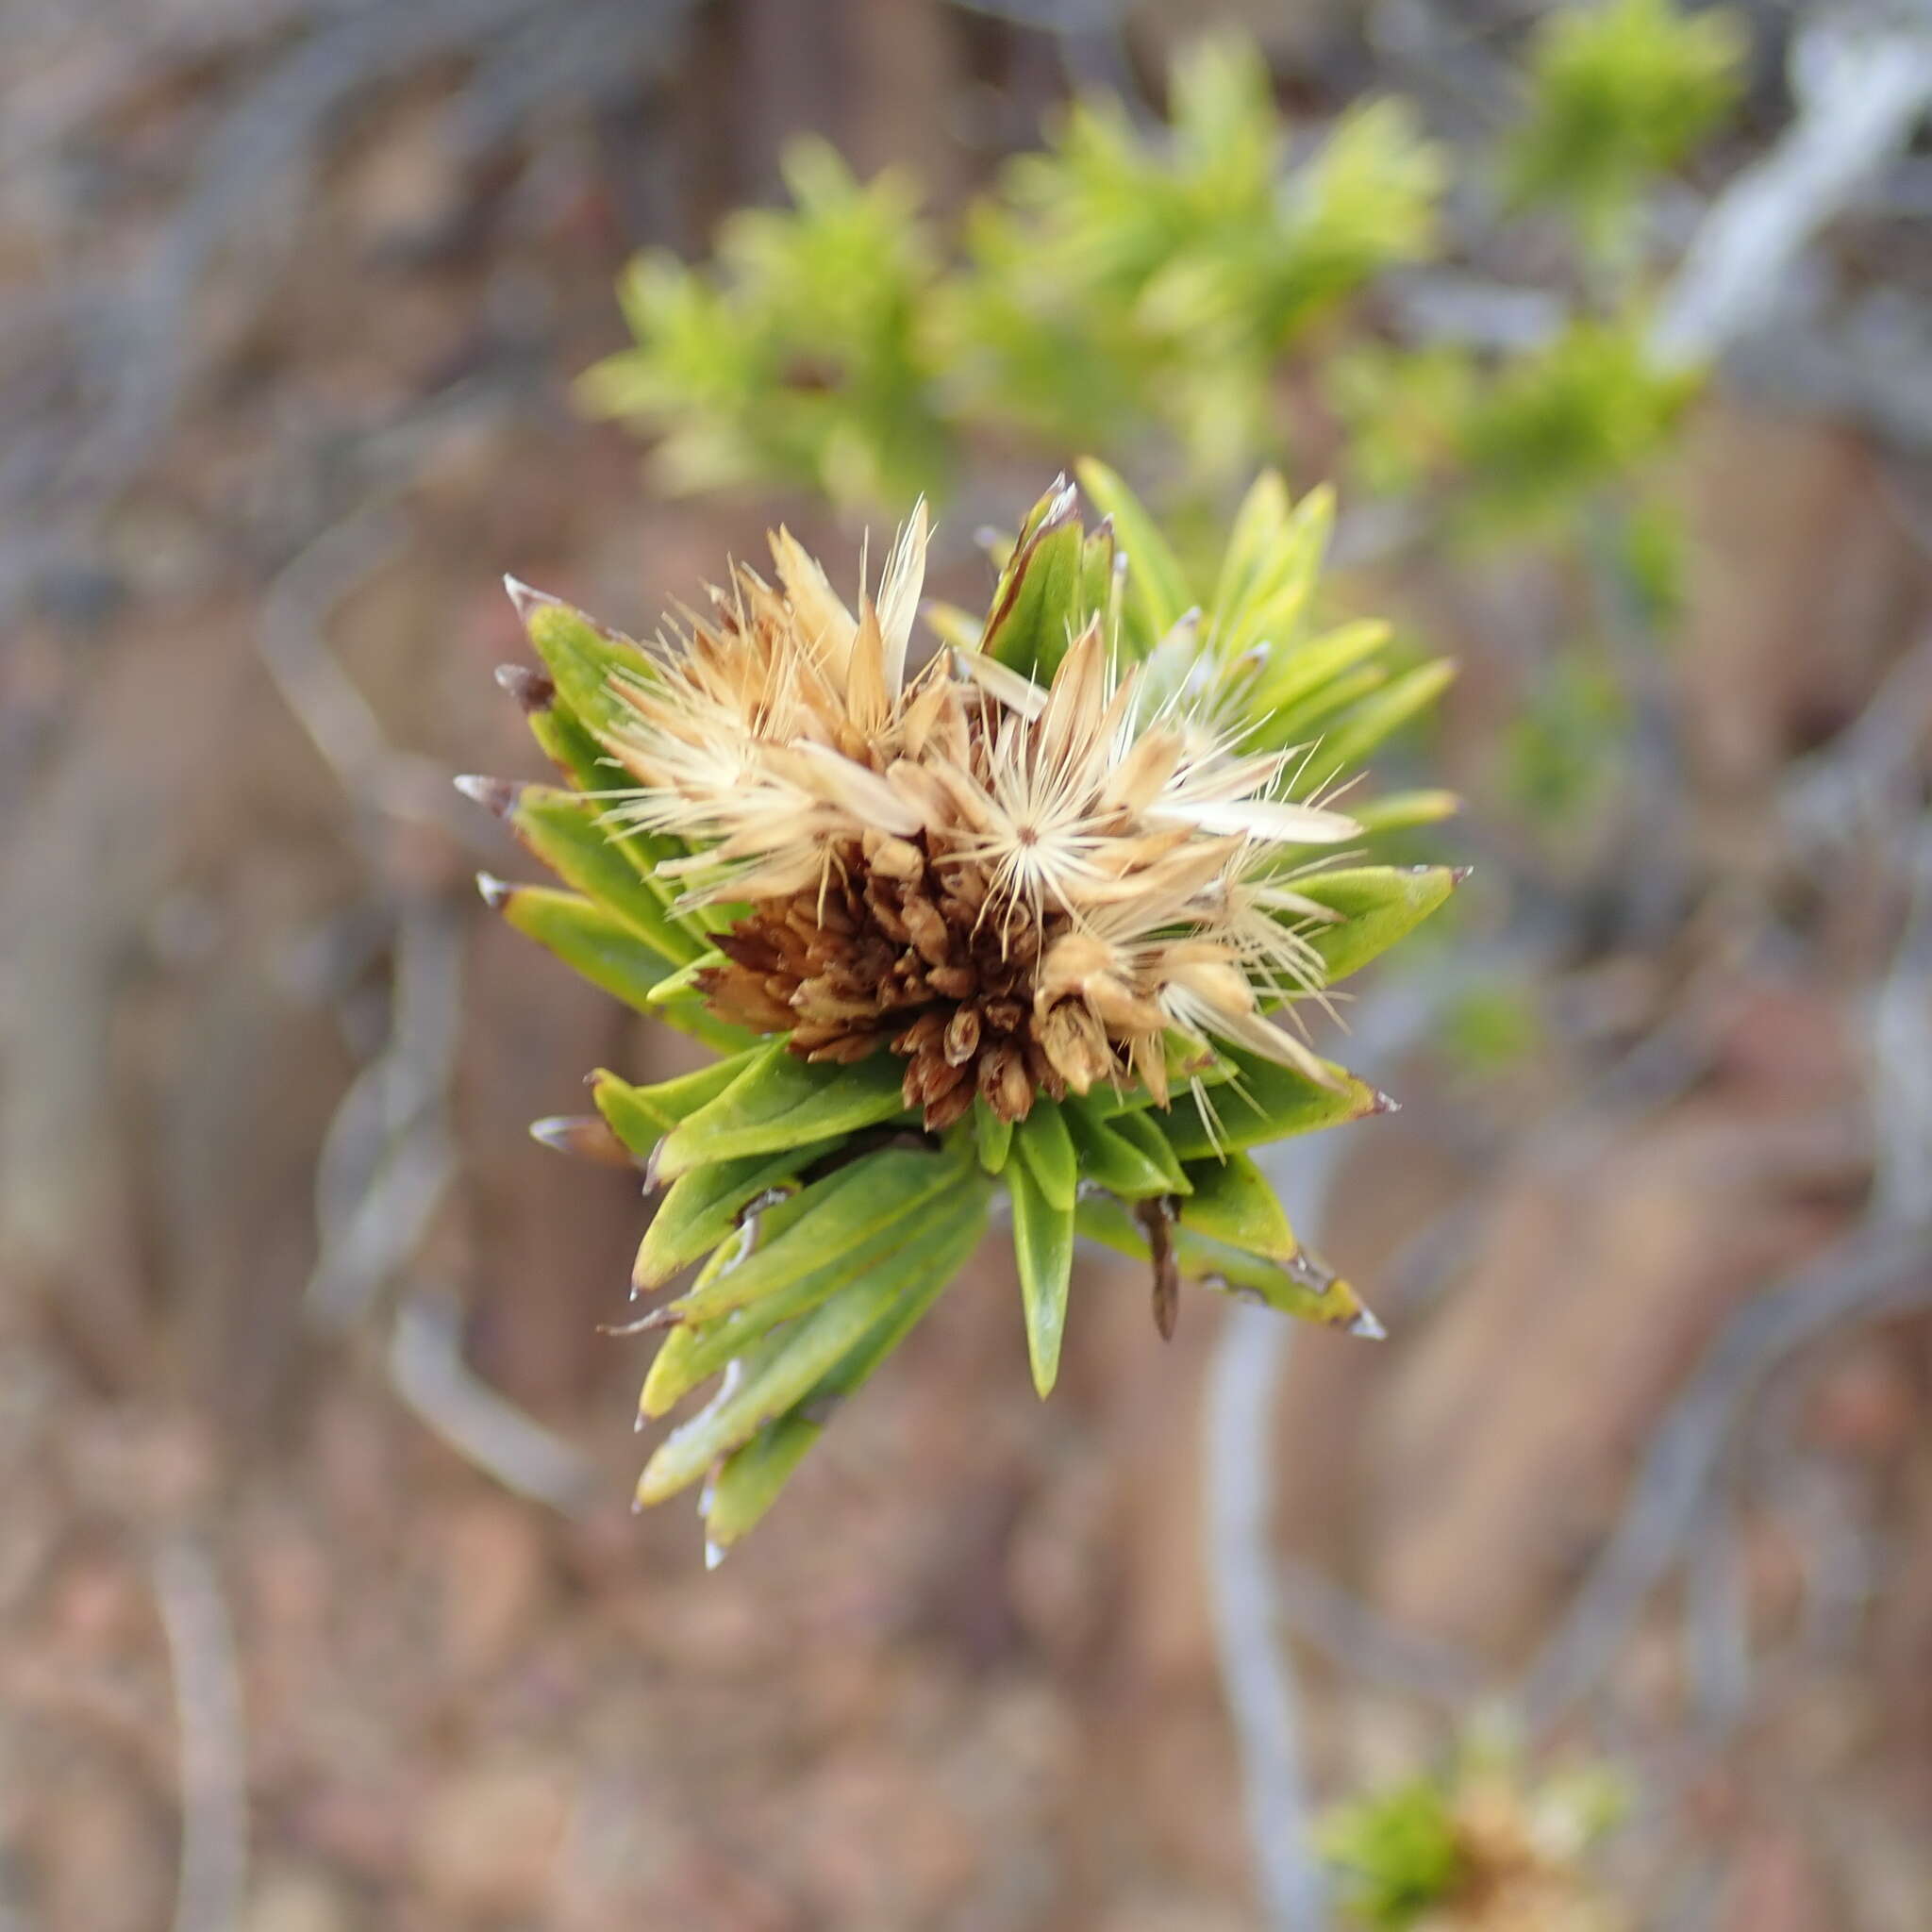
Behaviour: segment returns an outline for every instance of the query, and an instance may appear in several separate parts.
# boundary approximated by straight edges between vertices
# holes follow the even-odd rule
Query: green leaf
[[[1023,540],[999,580],[980,645],[987,656],[1043,684],[1048,683],[1070,643],[1081,596],[1082,532],[1077,511],[1077,492],[1067,486],[1028,537]]]
[[[1171,1237],[1176,1264],[1184,1276],[1214,1291],[1258,1302],[1295,1318],[1374,1337],[1383,1332],[1348,1282],[1329,1274],[1303,1257],[1291,1266],[1217,1241],[1187,1225],[1184,1220],[1173,1228]],[[1129,1208],[1110,1195],[1097,1194],[1083,1199],[1076,1209],[1077,1233],[1134,1258],[1148,1258],[1146,1234]]]
[[[773,1212],[754,1247],[708,1276],[673,1305],[683,1320],[708,1323],[838,1261],[883,1231],[898,1227],[941,1191],[959,1183],[961,1162],[935,1150],[890,1148],[865,1155],[813,1182]]]
[[[1290,791],[1292,796],[1304,796],[1326,782],[1338,766],[1328,755],[1324,733],[1333,716],[1383,688],[1390,680],[1387,667],[1369,661],[1330,678],[1293,704],[1278,707],[1268,716],[1257,733],[1257,743],[1274,748],[1315,741],[1314,755],[1295,771]]]
[[[544,594],[518,585],[511,591],[533,647],[542,660],[565,703],[594,739],[627,721],[630,712],[612,689],[612,678],[627,678],[641,683],[655,682],[658,673],[651,658],[638,643],[607,631],[578,609]]]
[[[1124,593],[1123,642],[1142,658],[1168,632],[1193,602],[1184,573],[1150,516],[1116,473],[1096,459],[1085,457],[1076,465],[1076,475],[1087,498],[1113,524],[1118,549],[1127,561]]]
[[[1077,1150],[1081,1177],[1123,1198],[1137,1200],[1158,1197],[1174,1191],[1166,1174],[1108,1121],[1077,1110],[1070,1101],[1066,1117]]]
[[[1236,1076],[1214,1093],[1219,1124],[1211,1128],[1192,1093],[1177,1096],[1164,1132],[1176,1156],[1187,1162],[1334,1125],[1391,1108],[1387,1097],[1341,1068],[1327,1062],[1338,1085],[1328,1089],[1272,1061],[1226,1048],[1224,1056],[1236,1067]]]
[[[985,1172],[995,1175],[1002,1172],[1008,1161],[1013,1135],[1012,1124],[996,1114],[981,1096],[975,1095],[972,1117],[978,1159]]]
[[[1102,621],[1102,643],[1110,650],[1117,644],[1120,628],[1120,610],[1124,580],[1111,521],[1104,518],[1085,539],[1082,549],[1080,596],[1075,621],[1080,627],[1096,616]]]
[[[654,1008],[702,1004],[705,996],[699,983],[700,974],[723,967],[726,962],[725,955],[710,947],[665,976],[653,990],[649,1003]]]
[[[1428,708],[1457,675],[1455,661],[1442,658],[1421,666],[1391,681],[1346,713],[1323,739],[1309,768],[1324,774],[1345,774],[1352,771],[1373,750],[1396,730]]]
[[[1279,475],[1270,472],[1257,481],[1237,521],[1212,608],[1214,646],[1224,660],[1230,660],[1262,639],[1278,642],[1288,640],[1312,596],[1334,524],[1335,493],[1326,484],[1310,491],[1291,508]]]
[[[648,1010],[650,993],[671,969],[663,955],[641,938],[633,925],[579,894],[544,887],[512,886],[486,877],[484,889],[491,904],[511,926],[543,946],[579,974],[639,1011]]]
[[[808,1142],[768,1155],[755,1155],[702,1166],[674,1180],[657,1208],[638,1251],[632,1275],[633,1286],[641,1291],[655,1287],[727,1239],[748,1203],[789,1181],[843,1143],[840,1137]]]
[[[928,1228],[900,1248],[898,1265],[875,1265],[775,1336],[747,1361],[741,1377],[660,1444],[640,1478],[637,1494],[641,1505],[654,1504],[700,1479],[715,1462],[750,1441],[763,1425],[794,1407],[891,1314],[903,1311],[904,1298],[933,1289],[932,1276],[958,1253],[964,1230],[984,1215],[985,1184],[965,1176],[941,1214],[930,1216]]]
[[[791,1411],[766,1425],[752,1441],[727,1457],[710,1493],[706,1520],[708,1541],[720,1550],[729,1547],[761,1518],[808,1449],[823,1431],[830,1410],[857,1391],[910,1331],[972,1255],[985,1230],[986,1192],[980,1186],[968,1208],[902,1249],[890,1265],[906,1285],[899,1297],[854,1347],[825,1373]]]
[[[1342,916],[1341,923],[1307,926],[1306,936],[1323,959],[1330,982],[1344,979],[1397,942],[1449,898],[1460,875],[1449,867],[1369,867],[1309,874],[1295,881],[1294,891]]]
[[[641,1160],[648,1159],[659,1139],[684,1118],[715,1098],[770,1049],[760,1045],[725,1057],[690,1073],[647,1085],[634,1085],[607,1069],[598,1069],[589,1077],[593,1103],[632,1154]]]
[[[1007,1177],[1012,1206],[1014,1252],[1020,1279],[1030,1365],[1037,1391],[1043,1398],[1050,1392],[1057,1378],[1069,1295],[1074,1236],[1074,1209],[1071,1202],[1063,1208],[1049,1200],[1031,1171],[1023,1160],[1010,1165]]]
[[[846,1134],[905,1116],[901,1062],[883,1053],[850,1066],[812,1064],[791,1054],[782,1040],[772,1042],[719,1097],[682,1122],[665,1140],[658,1155],[658,1174],[668,1180],[708,1162],[777,1151],[808,1141]]]
[[[1144,1160],[1162,1175],[1168,1193],[1186,1195],[1193,1186],[1174,1153],[1165,1130],[1163,1115],[1158,1110],[1150,1108],[1118,1115],[1110,1123],[1113,1131],[1132,1144]],[[1204,1076],[1203,1085],[1216,1084],[1220,1075]]]
[[[1145,1113],[1101,1114],[1080,1101],[1066,1102],[1067,1122],[1075,1144],[1081,1178],[1124,1198],[1139,1200],[1186,1192],[1191,1185],[1159,1130]]]
[[[1249,1253],[1285,1263],[1296,1255],[1299,1247],[1281,1204],[1261,1171],[1248,1156],[1231,1151],[1226,1157],[1190,1163],[1187,1171],[1194,1191],[1182,1201],[1179,1210],[1180,1224],[1201,1235]]]
[[[1070,1209],[1076,1195],[1079,1174],[1074,1144],[1059,1106],[1043,1095],[1037,1098],[1030,1112],[1014,1128],[1014,1144],[1019,1157],[1048,1201],[1060,1209]]]
[[[585,893],[627,924],[674,964],[685,964],[705,951],[704,942],[672,917],[656,884],[642,876],[603,821],[603,809],[595,800],[558,787],[526,784],[518,789],[505,817],[521,842],[572,887]]]
[[[575,713],[558,696],[547,706],[528,713],[527,723],[540,746],[576,789],[589,792],[604,791],[623,783],[624,776]]]
[[[1324,635],[1300,643],[1279,643],[1270,654],[1269,662],[1249,698],[1250,712],[1261,723],[1271,743],[1281,741],[1281,735],[1270,728],[1275,716],[1292,717],[1296,708],[1328,684],[1386,647],[1392,630],[1385,620],[1354,621]]]
[[[1455,791],[1437,789],[1419,789],[1386,794],[1358,804],[1350,802],[1350,813],[1367,833],[1377,834],[1411,829],[1438,823],[1458,813],[1462,802]]]
[[[1290,510],[1290,499],[1286,483],[1279,472],[1269,468],[1257,475],[1237,511],[1230,529],[1217,583],[1208,606],[1218,624],[1228,625],[1239,613],[1243,603],[1271,564]]]

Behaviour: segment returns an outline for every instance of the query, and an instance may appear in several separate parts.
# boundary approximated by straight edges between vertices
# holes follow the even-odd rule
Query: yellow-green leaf
[[[883,1054],[850,1066],[811,1064],[791,1054],[780,1040],[757,1058],[725,1091],[679,1124],[661,1143],[657,1172],[667,1180],[708,1162],[777,1151],[807,1141],[846,1134],[905,1116],[901,1061]]]
[[[1338,1066],[1326,1062],[1337,1083],[1334,1088],[1324,1087],[1274,1062],[1231,1050],[1225,1055],[1235,1065],[1237,1075],[1213,1092],[1218,1125],[1208,1122],[1192,1093],[1178,1096],[1163,1129],[1175,1155],[1185,1162],[1330,1126],[1391,1108],[1387,1097]]]
[[[1042,1399],[1049,1393],[1057,1378],[1068,1303],[1074,1240],[1074,1206],[1058,1207],[1048,1199],[1024,1160],[1010,1163],[1007,1176],[1012,1208],[1014,1250],[1021,1288],[1030,1365],[1036,1388]]]
[[[1043,1194],[1057,1208],[1070,1209],[1075,1197],[1079,1175],[1074,1147],[1059,1105],[1042,1095],[1037,1098],[1029,1114],[1014,1127],[1014,1149]]]
[[[1123,615],[1123,643],[1142,658],[1167,633],[1193,601],[1183,571],[1150,516],[1116,473],[1097,460],[1087,457],[1077,463],[1076,472],[1082,491],[1102,514],[1112,519],[1118,549],[1126,560]]]
[[[1257,1301],[1289,1316],[1376,1338],[1384,1332],[1347,1281],[1331,1275],[1304,1257],[1288,1265],[1214,1240],[1182,1224],[1171,1230],[1174,1257],[1181,1274],[1202,1286],[1236,1298]],[[1149,1255],[1146,1234],[1129,1208],[1109,1195],[1084,1198],[1075,1213],[1079,1234],[1125,1255],[1143,1259]]]
[[[1368,867],[1311,874],[1295,882],[1295,891],[1343,916],[1338,923],[1309,926],[1306,936],[1323,959],[1329,981],[1342,980],[1398,941],[1446,901],[1462,874],[1448,867]]]
[[[1180,1225],[1230,1246],[1285,1263],[1296,1254],[1299,1247],[1278,1198],[1254,1161],[1243,1153],[1230,1152],[1222,1159],[1211,1158],[1188,1164],[1188,1174],[1194,1190],[1179,1206]]]

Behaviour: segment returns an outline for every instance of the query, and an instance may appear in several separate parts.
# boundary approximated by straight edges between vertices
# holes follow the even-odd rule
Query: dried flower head
[[[663,1195],[639,1252],[633,1289],[651,1292],[700,1259],[696,1280],[635,1324],[667,1331],[641,1398],[651,1417],[724,1371],[714,1402],[659,1445],[639,1489],[648,1502],[706,1477],[708,1535],[721,1549],[756,1521],[832,1407],[870,1374],[974,1251],[996,1189],[1008,1193],[1033,1373],[1043,1394],[1056,1376],[1076,1234],[1149,1258],[1164,1334],[1180,1275],[1362,1333],[1379,1332],[1348,1286],[1303,1252],[1246,1147],[1385,1109],[1384,1096],[1317,1055],[1298,1028],[1301,1011],[1442,902],[1454,874],[1339,861],[1375,827],[1440,817],[1442,794],[1410,793],[1341,813],[1335,790],[1364,750],[1434,696],[1446,667],[1386,672],[1387,627],[1359,622],[1310,636],[1305,623],[1330,509],[1324,491],[1291,507],[1278,478],[1263,477],[1242,507],[1213,593],[1198,601],[1142,510],[1107,471],[1086,465],[1081,479],[1108,514],[1087,530],[1074,487],[1058,483],[1023,524],[983,623],[921,602],[928,529],[917,508],[855,614],[789,533],[773,537],[771,576],[743,567],[646,648],[518,586],[515,595],[546,672],[505,676],[568,789],[466,780],[563,879],[567,892],[487,882],[490,903],[590,978],[716,1047],[713,1067],[649,1086],[593,1076],[601,1123],[541,1122],[548,1145],[635,1159]],[[922,607],[944,647],[920,661],[912,632]]]
[[[1204,1067],[1217,1040],[1240,1044],[1325,1083],[1327,1070],[1300,1038],[1263,1017],[1263,1008],[1321,990],[1323,959],[1299,926],[1334,916],[1288,882],[1307,852],[1359,837],[1359,826],[1338,811],[1274,795],[1296,751],[1243,752],[1237,733],[1177,703],[1143,704],[1140,665],[1121,666],[1093,614],[1043,687],[979,653],[948,653],[908,678],[906,668],[928,537],[923,506],[898,538],[875,600],[861,593],[856,619],[788,533],[772,539],[775,583],[741,567],[704,618],[661,645],[654,676],[617,680],[626,715],[605,741],[641,789],[619,796],[612,819],[686,842],[691,855],[658,867],[682,885],[675,911],[745,901],[750,909],[713,936],[724,960],[696,976],[718,1017],[786,1039],[809,1062],[853,1062],[885,1047],[905,1058],[903,1099],[936,1132],[962,1118],[976,1093],[1006,1123],[1025,1119],[1037,1098],[1140,1082],[1164,1105],[1171,1041]]]

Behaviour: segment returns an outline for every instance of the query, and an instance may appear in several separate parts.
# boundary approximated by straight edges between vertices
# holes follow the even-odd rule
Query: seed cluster
[[[611,818],[686,847],[657,872],[680,889],[675,912],[728,903],[739,910],[710,940],[724,959],[697,976],[712,1009],[822,1061],[853,1061],[885,1047],[905,1058],[904,1097],[937,1130],[963,1117],[976,1092],[1002,1120],[1024,1119],[1036,1098],[1137,1081],[1165,1105],[1172,1047],[1187,1061],[1218,1037],[1328,1080],[1324,1064],[1264,1009],[1321,991],[1321,962],[1305,928],[1331,915],[1292,889],[1299,852],[1353,839],[1359,827],[1339,811],[1278,795],[1292,754],[1249,751],[1142,664],[1118,663],[1097,613],[1068,641],[1043,686],[980,652],[960,651],[908,672],[926,534],[922,510],[896,542],[876,599],[861,594],[856,618],[785,532],[774,539],[776,584],[741,566],[683,636],[661,641],[652,671],[615,681],[624,721],[604,741],[639,787],[618,793]],[[1195,643],[1185,623],[1155,656],[1193,662]]]
[[[791,1050],[811,1061],[850,1062],[886,1046],[907,1059],[903,1092],[908,1107],[923,1108],[926,1128],[938,1132],[965,1115],[975,1092],[1005,1121],[1024,1118],[1038,1091],[1061,1099],[1068,1086],[1035,1028],[1034,988],[1039,955],[1070,922],[1051,915],[1042,928],[1018,920],[1003,927],[986,916],[987,881],[982,868],[969,860],[932,861],[924,841],[874,836],[835,848],[826,887],[762,904],[715,941],[731,962],[700,974],[699,982],[719,1016],[764,1031],[789,1030]]]

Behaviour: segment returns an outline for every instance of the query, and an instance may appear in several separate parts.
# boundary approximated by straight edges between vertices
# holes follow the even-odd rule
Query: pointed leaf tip
[[[1364,1307],[1348,1325],[1345,1332],[1351,1336],[1373,1341],[1387,1340],[1388,1330],[1372,1312]]]
[[[485,904],[492,909],[499,909],[507,903],[513,890],[509,883],[486,871],[480,871],[475,875],[478,891]]]
[[[507,663],[497,667],[493,675],[496,684],[516,701],[525,715],[538,715],[547,711],[555,701],[557,691],[554,681],[546,674],[520,664]]]
[[[511,781],[477,774],[460,774],[451,781],[460,793],[500,817],[508,817],[514,809],[523,787]]]
[[[539,591],[507,573],[503,579],[504,588],[520,618],[526,624],[536,610],[544,607],[559,605],[561,601],[549,593]]]
[[[608,1166],[635,1168],[635,1158],[598,1115],[559,1115],[544,1117],[532,1122],[528,1130],[534,1141],[559,1153]]]
[[[1378,1089],[1374,1091],[1374,1097],[1370,1111],[1374,1115],[1383,1115],[1393,1114],[1401,1111],[1401,1103],[1384,1091]]]
[[[1469,878],[1476,868],[1472,863],[1451,868],[1451,878],[1454,885],[1458,886]]]

